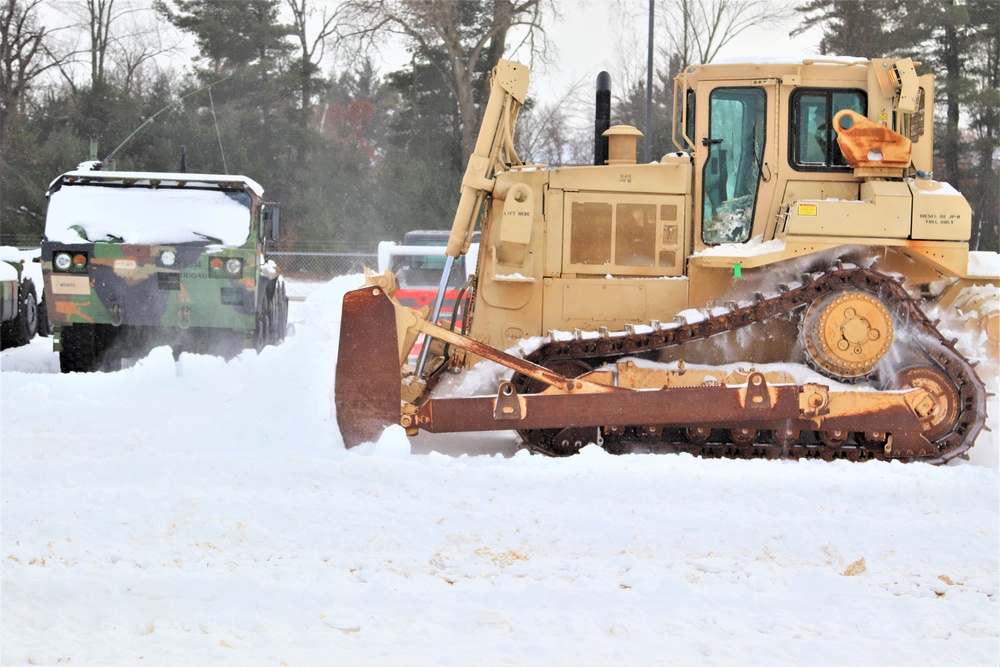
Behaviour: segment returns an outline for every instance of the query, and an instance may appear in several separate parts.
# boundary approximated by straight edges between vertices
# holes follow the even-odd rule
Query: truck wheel
[[[34,336],[38,327],[38,306],[35,288],[32,280],[26,279],[20,284],[18,292],[18,313],[15,319],[8,324],[4,333],[9,335],[4,337],[9,339],[10,345],[19,346],[27,344]]]
[[[121,370],[123,357],[130,356],[128,336],[126,334],[126,327],[116,327],[105,324],[95,327],[94,352],[95,350],[94,370],[109,372]]]
[[[39,336],[46,337],[50,336],[53,332],[53,326],[50,321],[47,314],[47,305],[44,296],[38,306],[38,318],[37,333]]]
[[[271,344],[271,328],[270,313],[264,312],[258,316],[255,329],[253,342],[255,350],[260,353],[266,345]]]
[[[60,335],[61,348],[59,354],[61,372],[65,373],[76,372],[94,372],[97,368],[97,358],[95,346],[95,334],[94,325],[88,324],[76,324],[62,328]]]
[[[285,338],[287,332],[288,320],[288,300],[285,288],[284,282],[280,282],[275,296],[276,302],[275,308],[276,312],[276,317],[274,321],[274,345],[280,344]]]

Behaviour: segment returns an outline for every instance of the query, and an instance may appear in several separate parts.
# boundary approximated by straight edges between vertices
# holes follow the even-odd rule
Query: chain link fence
[[[325,283],[335,277],[362,273],[365,267],[377,270],[377,257],[376,253],[348,252],[292,251],[268,251],[267,256],[275,261],[286,280],[286,285],[289,298],[296,300],[302,300]]]

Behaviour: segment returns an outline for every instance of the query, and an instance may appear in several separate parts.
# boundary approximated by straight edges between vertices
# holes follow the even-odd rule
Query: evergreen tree
[[[329,88],[314,112],[309,124],[314,140],[297,194],[297,209],[310,221],[282,243],[294,243],[296,248],[372,252],[378,241],[393,237],[383,234],[379,205],[382,199],[377,193],[374,172],[384,119],[387,93],[376,76],[370,62],[366,61],[355,71],[341,74]]]
[[[461,121],[455,101],[440,70],[430,64],[415,59],[410,69],[389,73],[385,83],[390,102],[376,173],[376,187],[381,193],[378,204],[378,222],[384,239],[400,239],[405,232],[414,229],[448,229],[451,225],[462,175],[468,155],[463,155]]]
[[[178,28],[193,35],[199,51],[201,65],[196,74],[198,81],[190,88],[212,85],[204,94],[191,95],[185,107],[189,122],[188,160],[192,171],[245,174],[261,183],[269,200],[282,201],[284,228],[293,233],[310,222],[301,209],[298,192],[308,166],[305,158],[313,138],[302,122],[297,97],[296,63],[292,57],[291,28],[279,22],[279,0],[177,0],[174,6],[159,1],[157,11]]]
[[[969,110],[977,175],[972,204],[979,217],[973,239],[974,246],[983,249],[1000,250],[1000,166],[997,161],[1000,150],[1000,5],[994,0],[973,0],[969,2],[970,22],[975,29],[969,68],[969,75],[975,85],[966,100]]]
[[[462,154],[469,155],[473,149],[479,123],[479,108],[489,89],[489,74],[496,61],[506,53],[508,32],[516,26],[528,30],[524,42],[532,45],[544,42],[544,34],[540,29],[542,0],[420,0],[349,0],[355,23],[376,34],[386,33],[405,35],[417,63],[429,65],[437,69],[461,120],[460,125]]]
[[[814,0],[796,8],[805,15],[800,26],[790,34],[797,35],[817,26],[822,27],[822,37],[819,44],[820,54],[874,58],[902,52],[912,48],[920,20],[914,20],[912,3],[895,0]]]

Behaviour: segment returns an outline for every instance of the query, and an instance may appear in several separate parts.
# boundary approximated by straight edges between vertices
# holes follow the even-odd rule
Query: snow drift
[[[968,461],[948,465],[701,460],[687,456],[611,456],[592,446],[573,458],[556,460],[516,453],[511,435],[405,439],[399,428],[388,428],[379,441],[345,452],[332,411],[340,297],[361,280],[350,276],[331,282],[294,307],[294,333],[279,347],[245,352],[232,361],[185,354],[176,363],[165,347],[117,374],[61,375],[46,338],[2,353],[2,662],[13,664],[195,665],[366,664],[816,664],[996,665],[1000,659],[997,402],[990,400],[992,434],[984,433]]]

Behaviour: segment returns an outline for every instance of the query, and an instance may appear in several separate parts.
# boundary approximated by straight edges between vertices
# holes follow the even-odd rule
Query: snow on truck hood
[[[241,246],[247,241],[250,231],[250,196],[246,192],[162,187],[104,187],[98,183],[121,180],[148,181],[154,178],[164,185],[179,182],[212,184],[220,182],[241,183],[260,196],[263,190],[251,179],[241,176],[131,172],[70,172],[60,177],[74,176],[90,180],[87,184],[66,184],[50,193],[44,236],[50,241],[66,243],[113,240],[128,244],[169,244],[212,241],[227,246]]]
[[[5,261],[0,261],[0,281],[16,281],[18,278],[17,270]]]
[[[250,197],[246,193],[198,190],[112,188],[74,185],[65,186],[50,196],[44,236],[50,241],[65,243],[114,240],[122,243],[150,245],[213,241],[226,246],[242,246],[250,233]]]

